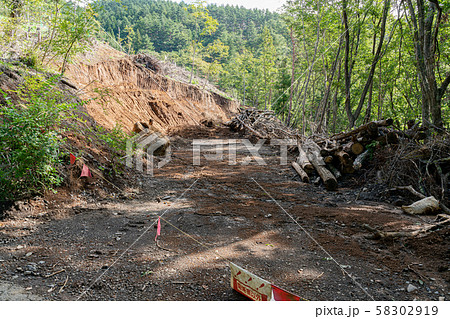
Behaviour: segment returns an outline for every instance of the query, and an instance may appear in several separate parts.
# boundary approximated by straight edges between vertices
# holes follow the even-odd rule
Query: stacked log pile
[[[292,164],[293,169],[297,172],[303,182],[308,183],[311,175],[315,172],[321,179],[327,190],[336,190],[338,186],[338,181],[344,174],[352,174],[361,169],[370,157],[377,145],[395,145],[400,143],[404,140],[420,140],[426,137],[425,131],[412,121],[408,122],[408,128],[404,131],[392,129],[393,119],[388,119],[370,122],[349,131],[336,134],[329,137],[302,137],[299,132],[288,127],[276,117],[273,111],[262,110],[248,108],[243,110],[227,124],[230,128],[237,131],[243,130],[261,139],[297,139],[298,157]]]
[[[337,181],[343,174],[351,174],[360,169],[371,154],[371,147],[377,142],[381,144],[398,144],[399,140],[397,134],[391,130],[382,129],[394,124],[390,118],[386,120],[376,121],[367,123],[347,132],[336,134],[328,138],[308,139],[299,144],[299,154],[305,151],[312,164],[315,160],[316,165],[313,164],[328,190],[335,190],[337,187]],[[320,171],[317,167],[320,162]]]
[[[287,127],[281,120],[277,118],[274,112],[270,110],[261,110],[254,108],[241,109],[241,112],[226,124],[234,131],[242,131],[240,130],[248,131],[257,137],[263,139],[274,139],[293,138],[299,136],[297,131]]]

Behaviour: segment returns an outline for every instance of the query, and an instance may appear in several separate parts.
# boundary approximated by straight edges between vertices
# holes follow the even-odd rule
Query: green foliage
[[[194,41],[198,41],[200,36],[211,35],[216,32],[218,25],[218,21],[209,15],[209,11],[206,6],[206,1],[198,0],[188,6],[185,10],[191,13],[189,14],[193,19],[195,27],[194,32]]]
[[[213,18],[209,15],[208,10],[205,5],[206,3],[205,1],[197,0],[192,4],[188,6],[185,10],[190,12],[190,16],[194,22],[193,38],[191,42],[192,48],[192,61],[190,82],[192,83],[196,64],[196,54],[201,57],[202,50],[203,44],[203,36],[209,35],[210,36],[216,32],[218,24],[217,20]],[[208,69],[208,77],[211,70],[211,66],[203,69]]]
[[[97,1],[104,9],[99,12],[99,20],[102,26],[111,36],[112,45],[125,35],[125,26],[132,26],[137,38],[139,33],[140,40],[133,41],[132,48],[135,52],[157,51],[153,55],[166,56],[200,76],[220,84],[222,89],[242,101],[246,93],[246,104],[257,106],[269,105],[273,97],[278,94],[279,86],[275,85],[278,75],[277,69],[283,59],[282,55],[288,52],[287,44],[288,34],[279,14],[263,10],[253,10],[231,6],[206,5],[205,1],[197,1],[189,4],[158,0],[123,0],[119,3],[108,1]],[[252,54],[252,59],[245,71],[237,67],[244,51]],[[248,92],[244,92],[243,86],[247,87]]]
[[[129,54],[133,54],[134,52],[132,48],[132,47],[136,34],[131,26],[126,26],[125,31],[126,29],[127,34],[126,41],[127,53]]]
[[[62,66],[62,73],[64,72],[68,61],[75,55],[86,50],[89,46],[90,42],[97,33],[99,25],[95,18],[96,13],[93,7],[89,5],[81,7],[69,2],[67,3],[63,2],[60,8],[56,7],[52,21],[49,27],[49,37],[41,44],[46,52],[52,51],[54,55],[63,59]],[[58,4],[58,0],[54,0]],[[46,58],[44,54],[43,60]]]
[[[195,1],[192,5],[161,0],[124,0],[120,2],[103,0],[96,3],[105,8],[99,12],[98,21],[115,42],[134,32],[132,41],[126,41],[124,51],[145,52],[155,51],[161,57],[167,57],[219,85],[221,89],[247,105],[273,109],[285,120],[292,104],[290,121],[307,133],[337,132],[348,128],[349,124],[356,126],[368,121],[391,117],[401,123],[411,119],[418,119],[422,116],[424,104],[417,68],[412,17],[406,2],[392,1],[386,18],[384,37],[382,31],[382,17],[387,1],[366,0],[355,2],[345,0],[331,4],[317,0],[297,1],[287,1],[282,15],[264,10],[250,10],[243,7],[208,5],[203,1]],[[445,91],[440,102],[444,124],[448,126],[450,119],[450,95],[447,88],[439,88],[450,75],[450,28],[447,11],[450,6],[449,1],[437,1],[442,13],[440,22],[436,25],[437,11],[431,10],[435,2],[422,2],[425,9],[423,16],[428,18],[437,34],[436,52],[429,55],[436,60],[434,74],[439,93]],[[229,53],[219,58],[213,49],[218,40]],[[348,21],[348,41],[345,35],[343,21],[344,7]],[[412,5],[417,13],[419,2],[412,1]],[[345,60],[348,61],[348,79],[345,73]],[[381,40],[381,54],[376,54]],[[292,89],[290,81],[293,73],[294,79]],[[349,48],[346,59],[346,40]]]
[[[0,200],[13,200],[47,190],[60,184],[62,180],[57,169],[60,159],[60,147],[62,140],[57,128],[63,118],[69,117],[74,105],[69,103],[64,103],[61,95],[53,86],[57,78],[46,79],[37,77],[28,77],[20,88],[14,92],[6,92],[0,91],[6,103],[0,110]],[[22,104],[12,103],[10,93],[15,93],[21,100]]]
[[[83,125],[84,137],[86,137],[90,144],[97,146],[99,148],[107,148],[112,170],[115,174],[120,174],[124,162],[122,159],[125,154],[127,141],[130,137],[124,131],[122,126],[118,124],[111,130],[103,128],[102,126],[91,126],[84,123],[87,125]],[[122,103],[113,96],[111,89],[107,88],[95,88],[93,91],[97,96],[91,99],[97,101],[104,108],[107,103],[112,99],[119,104]],[[80,122],[82,121],[79,117],[77,120]]]
[[[375,140],[370,143],[371,144],[366,145],[366,149],[369,153],[370,159],[372,159],[375,151],[379,146],[380,144],[381,143]]]
[[[40,69],[41,67],[41,62],[39,58],[39,57],[35,51],[28,51],[30,52],[25,52],[23,56],[20,59],[20,61],[28,67],[31,68],[36,69]]]
[[[38,67],[49,64],[55,60],[62,63],[61,71],[64,72],[66,65],[74,55],[87,49],[99,30],[99,24],[95,18],[96,12],[93,4],[85,4],[85,1],[77,0],[68,1],[62,0],[29,0],[11,1],[1,0],[0,5],[0,57],[5,57],[18,55],[25,64],[32,67]],[[16,3],[21,5],[14,5]]]
[[[366,0],[358,2],[346,1],[339,2],[338,6],[323,5],[322,1],[312,0],[310,1],[290,1],[285,5],[283,17],[287,25],[293,30],[296,47],[294,102],[293,117],[296,122],[306,126],[306,132],[314,132],[321,117],[327,131],[337,132],[348,128],[350,120],[345,108],[345,101],[349,101],[350,111],[354,114],[360,103],[368,78],[373,75],[372,84],[363,101],[363,107],[354,124],[359,125],[365,122],[385,118],[393,118],[404,124],[409,119],[417,119],[421,117],[422,99],[420,81],[417,73],[414,48],[414,34],[407,2],[393,2],[386,21],[385,36],[381,32],[383,10],[389,2]],[[447,18],[443,18],[439,25],[436,59],[436,75],[438,88],[450,74],[449,41],[450,30]],[[346,40],[343,22],[343,10],[345,6],[348,23],[348,49],[349,96],[346,96],[345,61],[345,48]],[[442,99],[442,116],[444,121],[448,126],[449,100],[448,92]],[[448,6],[448,1],[438,1],[443,13]],[[381,53],[378,60],[374,60],[382,36]],[[432,11],[427,11],[423,15],[430,19]],[[411,1],[412,5],[417,12],[417,2]],[[374,74],[370,75],[372,65],[376,66]],[[426,7],[435,2],[425,2]],[[336,68],[333,74],[333,67],[336,60]],[[286,90],[286,96],[291,91]],[[327,96],[328,86],[330,90]]]
[[[122,169],[123,169],[124,161],[121,160],[125,154],[127,141],[130,137],[125,133],[123,129],[120,125],[116,125],[112,130],[108,130],[100,126],[96,127],[95,133],[95,140],[101,143],[104,148],[108,149],[110,158],[112,171],[116,174],[120,174]]]

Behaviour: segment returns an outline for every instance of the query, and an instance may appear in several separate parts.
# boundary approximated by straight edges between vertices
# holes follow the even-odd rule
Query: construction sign
[[[238,292],[255,301],[300,301],[301,298],[276,286],[265,280],[230,262],[229,264],[231,272],[231,287]]]
[[[269,301],[271,298],[271,283],[265,280],[230,262],[231,276],[231,287],[235,290],[253,300],[258,301]]]

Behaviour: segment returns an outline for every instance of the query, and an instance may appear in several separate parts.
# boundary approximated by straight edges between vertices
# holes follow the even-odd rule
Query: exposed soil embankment
[[[88,101],[86,108],[89,114],[101,125],[107,128],[112,128],[117,125],[121,125],[127,132],[133,128],[133,124],[139,121],[147,122],[152,118],[154,126],[162,131],[178,126],[199,124],[203,119],[207,119],[220,122],[228,120],[231,114],[237,110],[239,104],[218,94],[205,91],[194,85],[187,84],[172,80],[151,70],[140,64],[133,62],[130,57],[91,62],[84,61],[72,64],[65,75],[83,92],[82,97]]]

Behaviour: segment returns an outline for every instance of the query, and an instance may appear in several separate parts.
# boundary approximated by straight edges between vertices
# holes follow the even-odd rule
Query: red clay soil
[[[100,125],[110,130],[119,125],[127,132],[131,131],[135,122],[147,122],[151,119],[156,129],[165,132],[170,128],[182,125],[196,125],[205,119],[219,123],[228,120],[231,114],[237,111],[239,103],[223,96],[203,90],[197,86],[176,81],[153,71],[133,61],[132,57],[126,56],[106,45],[98,44],[92,51],[78,57],[76,62],[70,65],[65,74],[70,82],[79,89],[79,95],[86,103],[85,107],[88,113]]]
[[[202,146],[200,166],[193,165],[192,139],[238,139],[243,137],[223,127],[188,127],[171,130],[172,154],[170,163],[154,172],[154,177],[129,170],[123,180],[115,179],[116,186],[127,190],[126,196],[105,187],[97,180],[88,181],[81,190],[62,190],[57,194],[16,204],[0,222],[0,281],[7,281],[29,289],[33,294],[48,300],[247,300],[231,289],[228,262],[232,261],[253,273],[308,300],[436,300],[440,297],[449,298],[449,227],[432,232],[421,238],[374,240],[365,225],[381,230],[404,231],[416,229],[434,220],[434,216],[415,217],[407,215],[387,201],[381,202],[369,193],[378,185],[354,186],[348,181],[335,192],[328,192],[320,185],[301,183],[290,165],[281,165],[279,148],[265,144],[258,152],[267,165],[259,165],[254,159],[246,165],[250,154],[243,145],[237,144],[237,164],[229,166],[226,144],[223,159],[207,160],[203,155],[216,153],[215,146]],[[162,214],[162,233],[155,244],[155,221]],[[407,292],[408,285],[416,286],[416,290]],[[291,154],[288,163],[293,159],[295,154]]]

